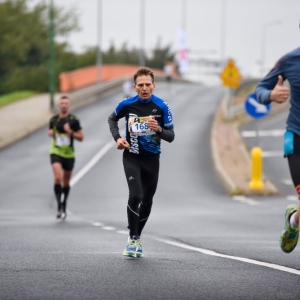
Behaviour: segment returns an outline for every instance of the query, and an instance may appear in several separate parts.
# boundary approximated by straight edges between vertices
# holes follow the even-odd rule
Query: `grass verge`
[[[25,91],[20,91],[14,92],[0,96],[0,107],[10,104],[14,102],[22,100],[35,95],[38,94],[37,92],[33,91],[29,91],[23,90]]]

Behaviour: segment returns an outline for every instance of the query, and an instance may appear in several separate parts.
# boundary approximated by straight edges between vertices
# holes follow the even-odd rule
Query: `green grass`
[[[35,95],[38,94],[37,92],[33,91],[25,91],[27,90],[23,91],[14,92],[0,96],[0,107],[10,104],[14,102],[22,100]]]

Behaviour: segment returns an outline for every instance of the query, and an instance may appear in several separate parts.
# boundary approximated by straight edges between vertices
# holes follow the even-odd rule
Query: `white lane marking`
[[[298,201],[298,196],[292,195],[290,195],[285,198],[289,201]]]
[[[263,151],[263,157],[283,157],[283,151]]]
[[[109,142],[101,148],[91,160],[71,179],[70,184],[72,186],[74,186],[86,173],[90,171],[101,158],[110,150],[115,143],[116,142],[113,141]]]
[[[219,257],[226,258],[239,261],[270,268],[290,273],[297,275],[300,275],[300,270],[294,269],[287,267],[270,263],[267,263],[246,258],[227,255],[221,254],[214,251],[208,250],[201,248],[190,246],[186,244],[180,243],[158,238],[152,238],[163,243],[171,245],[185,249],[194,251],[202,253],[208,255]]]
[[[257,201],[253,199],[249,198],[245,197],[247,196],[242,196],[243,195],[239,196],[233,196],[232,199],[236,201],[237,201],[251,205],[259,205],[261,204]]]
[[[269,137],[267,136],[278,137],[283,136],[283,135],[286,130],[279,129],[277,130],[259,130],[258,132],[258,136],[263,137]],[[257,135],[257,131],[242,131],[241,134],[241,136],[245,138],[256,137]]]
[[[100,227],[105,225],[104,224],[99,222],[95,222],[91,224],[94,226]]]
[[[152,239],[171,245],[190,250],[200,252],[204,254],[236,260],[248,263],[267,267],[294,274],[300,275],[300,271],[290,268],[278,265],[257,261],[250,259],[220,254],[213,251],[200,248],[194,247],[184,244],[161,239],[152,237]],[[109,142],[94,156],[88,164],[75,175],[71,181],[71,186],[73,186],[93,167],[108,151],[114,144],[114,142]],[[251,205],[259,205],[259,203],[252,199],[246,199],[241,200],[243,196],[234,196],[235,200],[239,197],[240,201],[245,202]],[[113,227],[105,226],[101,229],[112,230],[117,230]],[[125,234],[129,233],[125,231],[119,230],[118,233]],[[91,223],[95,226],[102,226],[94,224],[101,224],[100,222]]]
[[[116,228],[111,226],[103,226],[102,229],[110,231],[116,230]]]
[[[280,181],[286,185],[293,185],[293,181],[290,179],[283,179]]]
[[[122,234],[129,235],[128,231],[121,230],[117,230],[116,232]]]

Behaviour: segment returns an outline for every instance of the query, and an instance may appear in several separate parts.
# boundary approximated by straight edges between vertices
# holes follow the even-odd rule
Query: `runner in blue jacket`
[[[287,125],[284,137],[284,155],[288,160],[290,172],[295,188],[300,200],[300,48],[297,48],[280,58],[274,67],[258,85],[256,89],[257,101],[262,104],[268,104],[272,102],[283,103],[290,99],[290,111],[287,120]],[[284,252],[289,253],[293,251],[297,244],[299,235],[299,231],[300,205],[289,205],[285,211],[285,225],[280,237],[280,244],[281,248]],[[288,80],[290,88],[283,85],[284,80]]]
[[[137,95],[123,100],[119,103],[108,119],[109,126],[113,139],[116,141],[117,149],[123,150],[123,164],[126,178],[128,183],[129,195],[127,207],[127,212],[129,235],[127,245],[122,255],[133,257],[144,257],[141,241],[141,233],[150,215],[153,201],[157,186],[159,174],[159,164],[161,149],[161,140],[171,143],[175,137],[172,113],[167,102],[153,94],[155,88],[154,75],[151,69],[143,67],[137,70],[133,77],[134,87]],[[120,135],[118,123],[121,118],[125,118],[125,138]]]

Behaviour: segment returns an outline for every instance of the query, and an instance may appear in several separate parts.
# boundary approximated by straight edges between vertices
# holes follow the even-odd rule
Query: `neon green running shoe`
[[[136,256],[137,250],[137,237],[134,237],[132,240],[129,236],[128,238],[128,242],[126,247],[124,251],[123,250],[123,255],[125,256],[134,257],[138,257]]]
[[[141,239],[138,239],[137,242],[137,246],[136,257],[138,258],[142,258],[144,255],[142,247],[142,244]]]
[[[285,225],[284,229],[281,233],[280,238],[280,246],[283,251],[287,253],[289,253],[293,251],[297,244],[299,236],[299,228],[295,228],[290,225],[290,221],[289,221],[291,214],[298,210],[298,206],[296,205],[290,205],[286,208],[285,213]]]

